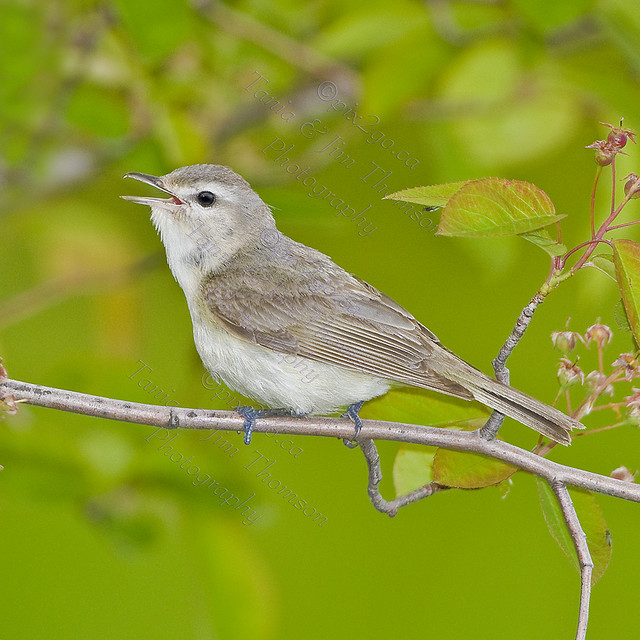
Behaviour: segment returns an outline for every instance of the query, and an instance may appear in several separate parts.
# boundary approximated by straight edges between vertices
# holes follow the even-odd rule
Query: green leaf
[[[557,215],[550,199],[543,191],[530,183],[496,178],[486,178],[467,182],[451,197],[444,209],[437,234],[449,236],[484,237],[496,237],[522,234],[544,227],[565,217]]]
[[[612,551],[611,540],[611,535],[607,527],[602,510],[595,495],[588,491],[576,489],[569,489],[572,498],[583,529],[586,535],[589,549],[594,564],[592,580],[594,585],[604,574],[609,566]]]
[[[385,196],[385,199],[401,200],[431,207],[444,207],[453,195],[459,191],[469,181],[463,181],[410,188]]]
[[[594,585],[605,572],[609,564],[611,555],[611,539],[600,507],[594,495],[587,491],[575,489],[569,489],[571,497],[583,530],[586,535],[589,549],[594,565],[592,580]],[[544,517],[551,534],[578,572],[579,566],[574,544],[555,495],[547,482],[537,477],[538,494]]]
[[[574,566],[579,571],[579,566],[574,545],[555,494],[547,482],[536,477],[539,499],[545,521],[551,535]]]
[[[433,463],[433,481],[446,486],[467,489],[476,489],[498,484],[513,475],[518,469],[500,461],[477,454],[453,451],[440,448],[436,451]]]
[[[543,228],[520,234],[521,237],[541,248],[553,257],[564,255],[567,251],[566,246],[560,243],[555,239],[551,235],[546,229]]]
[[[631,327],[628,320],[622,299],[621,299],[613,306],[613,314],[616,324],[617,329],[623,331],[627,332],[631,332]]]
[[[394,460],[393,473],[393,479],[396,492],[396,497],[405,494],[432,481],[433,477],[432,466],[435,452],[435,448],[415,445],[403,445],[398,451]]]
[[[614,261],[613,256],[608,254],[600,254],[592,257],[589,261],[593,267],[597,269],[602,272],[616,282]]]
[[[616,277],[626,313],[636,343],[640,344],[640,243],[630,240],[620,239],[622,240],[614,240],[614,261]]]

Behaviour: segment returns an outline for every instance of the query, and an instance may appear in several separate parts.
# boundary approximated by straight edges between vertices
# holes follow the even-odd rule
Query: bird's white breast
[[[206,368],[230,388],[271,408],[283,408],[301,414],[330,414],[342,407],[386,393],[391,386],[388,381],[340,367],[316,362],[303,357],[276,352],[265,347],[247,342],[230,334],[223,328],[211,322],[203,322],[193,316],[195,345]]]

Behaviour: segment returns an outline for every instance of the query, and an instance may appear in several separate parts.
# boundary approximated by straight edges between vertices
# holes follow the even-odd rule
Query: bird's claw
[[[361,401],[350,405],[341,417],[345,418],[349,418],[354,422],[355,432],[353,440],[343,439],[343,443],[350,448],[356,448],[358,445],[356,441],[362,428],[362,421],[359,416],[359,412],[365,402]]]

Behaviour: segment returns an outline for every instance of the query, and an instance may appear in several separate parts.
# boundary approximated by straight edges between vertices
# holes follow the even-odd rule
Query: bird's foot
[[[243,405],[235,408],[234,410],[244,418],[244,444],[249,445],[251,441],[252,435],[256,420],[260,415],[260,411],[250,406]]]
[[[256,409],[250,406],[243,405],[235,408],[235,411],[241,415],[244,419],[244,444],[249,445],[251,441],[253,431],[257,419],[260,418],[284,416],[305,417],[305,414],[301,414],[287,409]]]
[[[362,421],[359,416],[359,412],[364,404],[364,400],[356,403],[351,404],[342,415],[343,418],[349,418],[354,422],[355,428],[355,434],[353,440],[343,439],[343,443],[350,448],[356,448],[358,445],[356,440],[362,428]]]

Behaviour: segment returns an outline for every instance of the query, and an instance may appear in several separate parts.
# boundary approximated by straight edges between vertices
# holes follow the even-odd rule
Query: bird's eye
[[[209,191],[200,191],[196,197],[197,201],[200,205],[204,207],[208,207],[212,206],[215,202],[216,198],[215,194]]]

